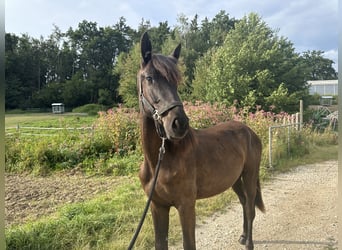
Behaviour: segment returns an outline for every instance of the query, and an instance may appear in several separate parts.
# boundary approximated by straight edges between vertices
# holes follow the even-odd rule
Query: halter
[[[143,110],[146,112],[145,107],[150,111],[155,122],[155,126],[158,134],[160,138],[162,138],[166,139],[166,135],[162,120],[162,118],[163,114],[177,106],[183,106],[182,102],[178,101],[171,102],[171,103],[164,107],[158,110],[146,99],[143,93],[142,82],[141,78],[140,80],[140,92],[139,97],[140,95],[140,101],[142,105]]]

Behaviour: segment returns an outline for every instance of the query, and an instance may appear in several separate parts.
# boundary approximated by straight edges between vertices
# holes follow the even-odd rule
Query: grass
[[[304,157],[297,157],[290,159],[284,160],[286,159],[281,159],[275,167],[276,171],[274,172],[285,172],[290,170],[294,167],[301,165],[311,164],[329,160],[337,160],[338,158],[338,151],[339,145],[330,145],[328,146],[323,146],[325,147],[317,146],[313,146],[310,150],[310,154],[304,155]]]
[[[145,205],[146,197],[141,188],[137,177],[132,177],[125,180],[122,185],[112,192],[97,197],[91,200],[62,207],[58,212],[52,215],[33,222],[18,226],[14,226],[6,230],[7,249],[122,249],[126,249],[137,225]],[[333,159],[337,159],[338,145],[322,147],[315,147],[307,157],[298,159],[293,159],[282,163],[277,167],[278,171],[283,171],[288,170],[293,166],[311,163]],[[197,220],[199,221],[212,214],[218,211],[223,211],[232,200],[237,198],[232,191],[228,191],[211,198],[198,201],[196,206]],[[151,216],[149,212],[145,222],[135,245],[136,249],[149,249],[153,248],[154,236]],[[170,244],[174,244],[181,239],[181,230],[177,213],[175,209],[172,209],[170,215],[170,227],[169,240]]]
[[[141,188],[140,183],[136,175],[137,162],[141,162],[141,155],[136,154],[129,157],[108,159],[100,155],[90,159],[85,159],[82,164],[96,167],[94,172],[122,175],[127,175],[134,173],[134,177],[130,177],[111,193],[103,194],[84,202],[63,206],[53,215],[21,225],[12,226],[6,230],[6,239],[7,249],[126,249],[137,225],[145,205],[146,197]],[[322,140],[322,134],[314,135],[309,133],[303,137],[311,139],[298,141],[305,145],[294,149],[293,156],[278,160],[269,175],[269,170],[262,166],[263,180],[271,178],[272,174],[289,170],[295,166],[333,159],[337,159],[338,145],[330,145],[325,142],[329,139]],[[61,127],[88,126],[94,122],[96,117],[74,115],[32,114],[6,115],[6,126],[14,126],[19,123],[23,126]],[[198,201],[196,206],[197,220],[200,220],[218,211],[223,211],[232,200],[237,198],[232,191],[228,191],[214,197]],[[149,212],[136,244],[136,249],[153,249],[154,236],[151,216]],[[177,213],[175,209],[171,209],[169,243],[174,244],[181,239],[181,230]],[[299,157],[296,150],[300,150],[303,148],[307,149],[309,153]],[[110,123],[117,122],[121,125],[122,120],[114,120],[108,119]],[[45,145],[41,145],[40,151],[45,149]],[[72,151],[78,152],[74,146]],[[132,130],[129,126],[127,132]],[[262,165],[267,167],[267,162]],[[110,134],[106,133],[104,138]],[[261,124],[262,128],[267,127]],[[113,128],[117,129],[118,125]],[[113,117],[117,117],[116,113]]]
[[[23,114],[5,114],[5,126],[6,128],[10,127],[14,127],[18,125],[23,126],[49,127],[63,127],[67,124],[70,127],[75,126],[79,127],[87,125],[87,126],[91,126],[97,116],[89,116],[70,113],[59,114],[45,113],[32,113],[30,114],[27,113]]]
[[[23,172],[34,173],[40,175],[44,175],[56,170],[69,169],[77,166],[86,171],[93,171],[97,172],[100,170],[107,175],[111,172],[118,175],[123,175],[130,171],[135,171],[131,165],[136,163],[141,153],[138,149],[140,142],[138,142],[139,134],[134,117],[130,120],[125,113],[115,113],[111,112],[110,119],[105,115],[93,116],[82,116],[70,114],[56,115],[49,114],[15,115],[8,115],[6,122],[6,148],[5,152],[6,160],[6,166],[5,170],[8,172]],[[20,130],[9,126],[20,122]],[[134,154],[136,155],[135,160],[130,157]],[[80,128],[74,130],[64,128]],[[125,157],[129,158],[127,160],[123,159]]]

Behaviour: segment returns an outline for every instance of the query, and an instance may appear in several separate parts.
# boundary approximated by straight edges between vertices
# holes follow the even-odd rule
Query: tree
[[[67,33],[70,40],[71,47],[76,52],[74,62],[75,73],[80,72],[87,84],[79,85],[79,87],[86,87],[89,95],[88,103],[99,103],[99,96],[101,93],[101,103],[104,103],[104,93],[111,96],[112,103],[118,101],[117,97],[118,79],[113,73],[113,67],[115,67],[120,53],[128,51],[132,43],[132,39],[129,35],[133,34],[132,30],[125,24],[125,18],[120,18],[119,22],[113,27],[99,27],[98,29],[96,22],[89,22],[85,21],[81,22],[76,30],[69,29]]]
[[[261,105],[265,109],[269,109],[269,105],[275,105],[275,103],[270,103],[271,99],[266,100],[270,95],[277,96],[274,91],[278,90],[280,84],[283,84],[281,93],[290,95],[296,93],[297,97],[305,97],[307,88],[300,62],[299,55],[295,53],[292,43],[282,37],[278,37],[275,31],[271,30],[261,18],[255,13],[252,13],[248,16],[246,16],[235,25],[235,29],[231,29],[228,33],[222,46],[210,51],[200,60],[196,64],[195,80],[193,81],[194,93],[195,97],[204,101],[217,102],[233,105],[255,107],[256,104]],[[292,105],[289,104],[285,109],[292,109]]]
[[[190,98],[191,90],[187,76],[187,67],[185,61],[185,57],[184,55],[186,50],[182,44],[180,59],[179,57],[177,64],[182,76],[182,79],[179,86],[178,87],[178,91],[183,100],[187,99],[186,100]],[[180,43],[181,39],[178,32],[173,32],[175,33],[170,34],[165,41],[162,46],[161,53],[165,55],[169,55]]]
[[[13,108],[29,108],[31,105],[32,96],[35,91],[40,88],[41,83],[45,81],[44,70],[44,63],[42,60],[42,55],[40,52],[41,44],[41,40],[31,38],[26,34],[19,37],[12,34],[6,34],[5,39],[6,48],[5,53],[5,66],[6,88],[5,105],[6,109]]]
[[[118,63],[114,69],[114,73],[118,75],[120,79],[119,82],[119,86],[118,90],[119,94],[127,107],[138,107],[138,95],[136,83],[137,79],[137,74],[141,62],[140,43],[136,43],[128,53],[121,53],[118,59]]]
[[[228,13],[227,13],[223,10],[221,10],[212,20],[209,26],[210,26],[210,39],[209,39],[211,47],[216,46],[221,46],[225,40],[226,36],[230,30],[234,29],[235,23],[236,25],[237,20],[233,18],[230,18]],[[208,31],[203,30],[202,33],[206,32]]]
[[[63,101],[66,107],[75,107],[90,103],[91,103],[92,94],[93,88],[92,90],[93,85],[91,82],[84,78],[80,71],[79,73],[74,74],[71,79],[66,81],[64,84],[62,94]]]
[[[333,67],[332,68],[333,61],[324,57],[324,52],[322,51],[318,51],[314,50],[312,51],[307,51],[302,54],[303,63],[305,64],[307,68],[306,70],[307,74],[306,78],[308,79],[306,80],[330,80],[337,79],[337,73]]]
[[[229,31],[234,28],[235,19],[231,19],[227,13],[222,10],[210,21],[207,17],[199,24],[199,18],[197,13],[191,21],[183,14],[178,15],[178,24],[175,28],[174,33],[174,39],[179,39],[182,43],[182,56],[185,66],[185,73],[184,71],[186,89],[183,90],[189,95],[191,94],[193,90],[192,83],[194,78],[195,66],[195,62],[205,54],[210,49],[214,47],[219,46],[223,43],[224,38]]]
[[[144,18],[138,29],[138,34],[137,32],[138,37],[137,42],[139,42],[142,34],[146,31],[148,31],[149,36],[154,45],[153,50],[154,53],[160,53],[162,49],[161,48],[164,42],[168,37],[170,34],[170,28],[167,21],[163,22],[159,22],[159,26],[155,27],[152,27],[149,21],[144,21]]]

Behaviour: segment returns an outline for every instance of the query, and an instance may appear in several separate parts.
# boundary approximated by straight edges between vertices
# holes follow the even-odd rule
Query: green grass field
[[[19,126],[25,126],[48,127],[64,127],[66,124],[70,127],[74,126],[75,127],[87,126],[91,126],[96,118],[96,116],[90,116],[78,114],[70,113],[59,114],[45,113],[27,113],[23,114],[5,114],[5,127],[7,128]]]

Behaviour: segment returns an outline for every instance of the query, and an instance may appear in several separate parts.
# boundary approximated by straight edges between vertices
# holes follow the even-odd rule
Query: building
[[[309,95],[318,94],[321,96],[334,96],[338,95],[338,80],[314,80],[312,81],[308,81],[309,87]]]
[[[65,113],[64,112],[64,104],[62,103],[52,103],[52,113],[57,114]]]

